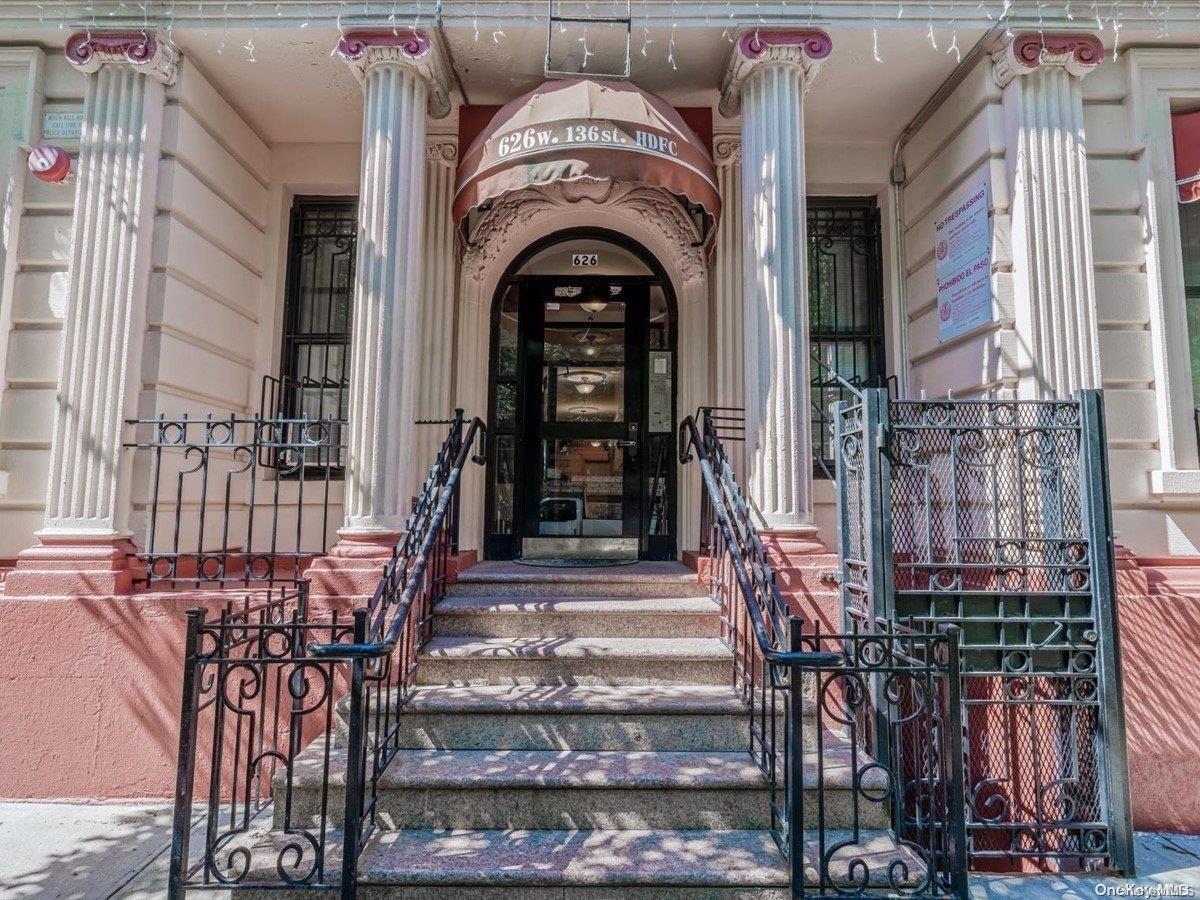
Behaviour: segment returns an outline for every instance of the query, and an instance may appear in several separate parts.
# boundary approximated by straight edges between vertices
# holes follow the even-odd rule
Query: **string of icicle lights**
[[[879,33],[890,21],[916,20],[924,24],[930,49],[962,59],[958,31],[962,13],[980,13],[990,22],[1009,23],[1017,11],[1026,13],[1036,4],[1036,29],[1066,22],[1100,32],[1111,31],[1114,58],[1119,54],[1125,12],[1119,0],[963,0],[935,7],[934,0],[869,0],[872,35],[872,57],[877,64],[886,61]],[[229,48],[230,32],[247,21],[244,16],[231,24],[229,0],[124,0],[78,4],[60,0],[44,0],[34,3],[43,24],[57,23],[59,28],[107,27],[110,20],[137,21],[145,28],[162,27],[169,35],[182,15],[206,28],[209,23],[223,31],[217,52],[224,54]],[[652,58],[656,50],[673,69],[678,69],[680,53],[677,37],[680,8],[679,0],[670,0],[666,40],[656,41],[650,29],[650,0],[584,0],[582,16],[577,2],[571,5],[572,15],[583,20],[594,16],[608,21],[571,23],[570,29],[576,33],[574,55],[583,71],[587,71],[597,53],[597,31],[628,28],[638,39],[631,42],[631,57]],[[380,4],[355,0],[312,0],[305,2],[235,2],[242,12],[248,9],[279,17],[301,13],[300,29],[332,18],[341,34],[365,17],[378,16]],[[445,0],[429,0],[405,5],[410,11],[402,15],[398,0],[393,1],[384,22],[395,30],[418,28],[440,20],[447,6]],[[500,3],[464,0],[454,6],[468,7],[473,41],[502,45],[507,37],[500,23],[502,18],[488,13]],[[1172,10],[1193,8],[1200,25],[1200,0],[1144,0],[1143,10],[1155,24],[1158,38],[1169,37]],[[731,43],[752,21],[739,17],[732,1],[704,3],[706,22],[722,26],[722,36]],[[819,12],[821,0],[770,0],[753,4],[757,25],[767,26],[766,8],[795,10],[811,24]],[[236,48],[250,64],[257,61],[255,39],[259,18],[249,18],[250,36]],[[563,0],[549,0],[547,10],[561,13]],[[559,22],[560,34],[567,35],[568,24]]]

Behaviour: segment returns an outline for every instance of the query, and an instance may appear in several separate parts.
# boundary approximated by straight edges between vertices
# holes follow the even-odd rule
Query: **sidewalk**
[[[0,899],[46,898],[56,900],[149,900],[164,897],[171,836],[171,807],[166,804],[130,804],[0,803]],[[1136,853],[1139,876],[1135,879],[1070,876],[976,876],[971,879],[971,900],[1085,900],[1102,896],[1152,897],[1157,896],[1200,896],[1200,837],[1138,832]],[[1160,887],[1163,893],[1116,893],[1122,889]],[[204,892],[206,900],[229,897],[226,892]],[[1192,889],[1190,894],[1180,892],[1176,886]]]

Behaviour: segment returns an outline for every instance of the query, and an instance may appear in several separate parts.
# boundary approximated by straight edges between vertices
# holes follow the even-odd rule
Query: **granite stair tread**
[[[484,562],[463,571],[457,575],[457,583],[494,582],[498,583],[543,582],[591,582],[605,585],[624,582],[671,581],[682,583],[698,583],[699,579],[696,571],[678,562],[640,562],[635,565],[623,566],[541,568],[506,562]]]
[[[788,868],[769,831],[756,829],[706,830],[641,829],[637,830],[410,829],[375,833],[359,858],[359,887],[391,886],[479,888],[588,887],[650,887],[768,888],[788,885]],[[850,860],[861,859],[869,869],[869,885],[888,887],[888,871],[909,873],[897,886],[910,887],[921,883],[927,870],[919,854],[897,842],[884,830],[826,830],[825,846],[847,845],[830,859],[827,882],[848,888],[853,884]],[[248,881],[272,879],[275,869],[261,866],[273,860],[295,836],[265,829],[259,824],[236,838],[228,848],[247,847],[254,862]],[[337,884],[341,867],[342,831],[330,828],[325,833],[327,883]],[[818,884],[815,862],[821,851],[814,832],[808,831],[805,840],[806,882],[811,888]]]
[[[555,638],[513,638],[465,636],[439,636],[430,640],[420,652],[420,656],[428,658],[526,658],[530,659],[643,658],[654,660],[709,660],[730,658],[732,651],[718,638],[683,638],[666,640],[660,638],[594,637]]]
[[[769,832],[750,830],[709,831],[669,830],[463,830],[411,831],[382,833],[365,852],[360,871],[361,882],[479,885],[709,885],[775,885],[787,882],[787,867]]]
[[[666,562],[642,562],[628,566],[581,568],[541,568],[511,563],[484,562],[459,573],[448,589],[448,596],[514,594],[530,596],[578,596],[589,597],[656,596],[661,597],[708,596],[708,589],[696,572],[680,563]]]
[[[769,831],[759,830],[414,830],[382,833],[366,848],[360,868],[360,884],[388,884],[554,886],[779,886],[788,884],[788,868]],[[850,885],[850,859],[860,858],[869,866],[871,884],[886,885],[889,867],[902,862],[909,872],[905,885],[919,884],[925,870],[919,854],[897,844],[885,831],[864,830],[856,838],[851,831],[826,831],[826,846],[849,842],[830,862],[829,877],[835,884]],[[820,852],[814,839],[805,843],[808,883],[816,884],[815,860]]]
[[[689,789],[737,789],[766,790],[767,782],[751,756],[746,751],[667,751],[447,750],[399,749],[379,782],[380,790],[415,789],[493,790],[498,789]],[[869,759],[860,753],[856,763],[846,744],[835,736],[828,736],[821,751],[824,757],[823,782],[825,789],[846,789],[852,787],[855,764],[860,772],[859,789],[871,793],[887,788],[887,774],[871,766]],[[297,785],[320,784],[325,752],[324,741],[316,741],[294,759],[293,776]],[[330,750],[330,783],[344,784],[346,750],[337,747]],[[815,788],[818,780],[818,751],[804,753],[804,787]],[[287,775],[281,772],[275,779],[280,783]]]
[[[405,712],[452,713],[557,713],[592,714],[636,713],[713,715],[717,714],[746,715],[748,708],[732,687],[712,685],[650,685],[617,687],[605,685],[508,685],[429,685],[417,687],[405,705]]]
[[[560,614],[595,613],[617,615],[625,613],[678,613],[685,614],[706,613],[717,614],[720,608],[708,596],[662,597],[530,597],[507,595],[449,595],[439,602],[434,609],[435,616],[451,615],[474,616],[484,614],[524,614],[535,613]]]

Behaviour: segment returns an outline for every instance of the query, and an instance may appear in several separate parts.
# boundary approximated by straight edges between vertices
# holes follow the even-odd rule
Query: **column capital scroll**
[[[993,78],[1002,89],[1019,76],[1032,74],[1044,66],[1061,66],[1070,75],[1081,78],[1098,67],[1103,60],[1104,48],[1099,38],[1091,33],[1033,32],[1016,34],[1000,49],[993,53]]]
[[[166,85],[173,84],[177,73],[178,53],[174,45],[159,30],[139,31],[115,31],[87,30],[72,34],[65,44],[64,53],[67,59],[76,69],[87,74],[95,73],[105,65],[126,65]]]
[[[458,155],[458,145],[456,140],[449,139],[444,135],[432,135],[427,138],[425,151],[427,161],[443,163],[448,166],[453,167],[457,165]]]
[[[740,135],[719,134],[714,137],[714,147],[713,154],[715,163],[718,167],[740,164],[742,153],[742,143]]]
[[[452,110],[450,71],[445,51],[438,36],[420,29],[402,28],[398,29],[357,29],[346,32],[338,42],[337,51],[350,67],[360,83],[365,83],[367,72],[374,64],[400,64],[408,67],[429,85],[429,114],[436,118],[444,118]]]
[[[794,65],[802,70],[806,87],[816,75],[822,61],[831,54],[833,47],[832,40],[826,31],[815,28],[791,28],[787,29],[755,29],[744,32],[737,40],[722,80],[719,110],[725,116],[735,116],[740,112],[742,84],[761,65],[777,63]]]

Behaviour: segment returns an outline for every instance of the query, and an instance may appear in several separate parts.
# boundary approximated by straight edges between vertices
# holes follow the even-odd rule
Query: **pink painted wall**
[[[0,731],[0,798],[169,799],[174,793],[179,720],[183,645],[187,610],[202,605],[214,618],[223,602],[182,592],[82,599],[0,597],[0,628],[5,646],[0,656],[0,705],[9,726]],[[316,597],[309,606],[315,616],[321,616],[323,601]]]
[[[1200,834],[1200,719],[1200,594],[1176,595],[1169,594],[1121,596],[1119,609],[1130,780],[1135,828]]]
[[[173,795],[178,730],[185,610],[199,605],[195,597],[134,596],[90,599],[4,598],[0,602],[5,651],[0,657],[0,705],[10,726],[0,731],[0,796],[7,798],[159,798]]]

